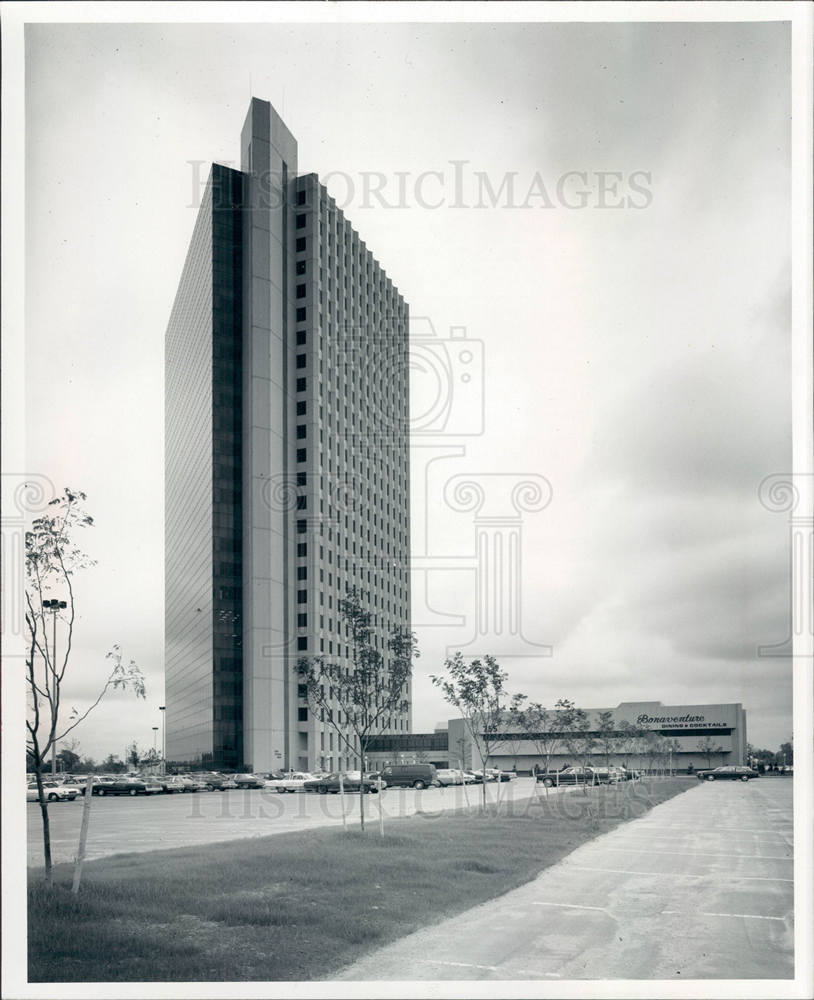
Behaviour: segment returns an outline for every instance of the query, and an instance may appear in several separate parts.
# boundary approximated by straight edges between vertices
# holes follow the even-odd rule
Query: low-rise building
[[[570,764],[593,762],[598,765],[619,765],[648,771],[665,769],[682,770],[746,763],[746,713],[740,703],[696,705],[664,705],[660,702],[624,702],[614,708],[585,710],[586,724],[578,734],[563,724],[564,716],[551,712],[541,732],[528,732],[509,725],[495,736],[488,766],[528,773],[536,766],[557,769]],[[481,755],[462,719],[457,717],[430,734],[381,735],[369,748],[369,767],[377,768],[387,763],[425,761],[441,766],[482,767]]]

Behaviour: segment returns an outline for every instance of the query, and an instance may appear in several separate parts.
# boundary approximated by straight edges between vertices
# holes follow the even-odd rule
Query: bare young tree
[[[440,688],[446,701],[459,711],[469,735],[481,758],[483,771],[482,794],[482,809],[486,809],[486,770],[490,757],[505,740],[503,731],[507,715],[505,683],[509,675],[500,669],[498,661],[488,654],[481,659],[466,661],[460,651],[444,662],[448,677],[431,675],[432,683]]]
[[[721,746],[714,741],[708,734],[703,739],[699,739],[696,745],[698,750],[706,757],[707,763],[707,767],[711,769],[712,763],[712,758],[713,754],[721,752],[722,750]]]
[[[95,700],[84,710],[72,706],[66,720],[61,717],[64,684],[71,659],[76,610],[73,583],[74,574],[95,564],[76,544],[75,534],[93,525],[93,520],[82,507],[87,497],[84,493],[65,488],[63,494],[50,502],[51,511],[36,519],[26,534],[26,578],[25,599],[27,707],[27,759],[35,774],[43,826],[45,881],[50,887],[53,883],[48,808],[41,779],[56,745],[84,721],[111,688],[131,688],[140,698],[145,696],[143,676],[133,660],[125,666],[118,645],[106,655],[113,665]],[[56,638],[57,620],[61,623],[62,640],[58,656]]]
[[[385,729],[392,714],[407,711],[407,686],[411,677],[413,660],[419,656],[414,634],[406,629],[393,629],[387,642],[388,653],[384,656],[374,645],[371,613],[363,607],[357,591],[351,587],[346,597],[338,602],[339,613],[349,642],[349,665],[327,660],[323,657],[301,658],[298,663],[298,673],[307,690],[308,700],[313,710],[324,710],[325,717],[350,755],[359,757],[362,771],[372,737]],[[360,783],[360,814],[361,830],[365,827],[364,802],[364,779]]]
[[[646,730],[637,725],[626,720],[622,720],[618,725],[618,742],[619,752],[625,756],[625,768],[629,769],[629,759],[631,754],[640,765],[645,743]]]
[[[544,771],[549,772],[551,765],[551,757],[559,750],[563,743],[562,727],[558,717],[558,711],[548,709],[538,701],[522,706],[518,703],[510,708],[510,714],[513,718],[514,725],[522,732],[524,741],[531,743],[534,747],[536,755],[544,761]],[[560,706],[572,703],[557,702]],[[549,786],[544,786],[547,795]]]
[[[503,742],[513,758],[514,772],[517,773],[517,756],[520,750],[520,746],[527,741],[524,725],[525,720],[523,703],[529,700],[524,694],[517,694],[512,697],[511,703],[506,713],[506,720],[509,726],[505,733]]]
[[[598,713],[598,723],[596,731],[596,740],[599,751],[605,757],[605,765],[609,770],[611,755],[616,752],[618,741],[617,726],[614,720],[613,713],[610,709]]]
[[[575,706],[573,702],[562,700],[557,703],[559,715],[559,721],[563,734],[563,741],[569,753],[573,754],[583,768],[590,766],[591,758],[596,746],[596,738],[592,730],[592,725],[586,712],[582,709]],[[583,782],[583,790],[587,795],[587,788]]]

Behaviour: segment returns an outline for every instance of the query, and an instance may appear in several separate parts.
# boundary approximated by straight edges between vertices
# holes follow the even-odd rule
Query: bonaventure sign
[[[707,721],[705,715],[694,715],[688,714],[677,716],[652,716],[645,714],[640,714],[636,719],[636,723],[641,726],[650,725],[668,726],[672,728],[693,727],[701,726],[714,728],[727,726],[728,723],[721,721]]]

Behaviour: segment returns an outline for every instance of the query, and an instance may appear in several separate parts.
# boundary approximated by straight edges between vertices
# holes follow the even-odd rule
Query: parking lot
[[[525,886],[379,950],[345,970],[340,980],[587,980],[788,979],[793,977],[793,854],[791,781],[769,779],[739,783],[699,783],[644,815],[583,846]]]
[[[342,824],[342,803],[339,795],[280,794],[268,789],[149,796],[93,798],[86,857],[92,859],[116,853],[149,851],[284,833],[319,826]],[[469,785],[465,794],[463,786],[418,790],[399,788],[386,789],[380,801],[377,794],[364,796],[367,821],[378,825],[380,803],[386,821],[420,812],[430,816],[444,809],[457,808],[478,802],[482,787]],[[81,797],[74,801],[49,805],[52,856],[55,863],[73,861],[77,848],[84,801]],[[27,857],[29,866],[43,865],[42,828],[39,804],[27,803]],[[536,790],[531,778],[521,778],[501,785],[487,784],[487,792],[491,801],[498,795],[518,801],[528,797]],[[359,795],[345,796],[345,812],[349,826],[359,824]]]

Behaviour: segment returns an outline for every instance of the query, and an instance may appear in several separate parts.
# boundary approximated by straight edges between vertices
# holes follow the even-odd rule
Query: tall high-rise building
[[[167,759],[218,768],[271,769],[358,766],[326,720],[311,711],[296,672],[299,657],[321,655],[341,663],[350,652],[337,605],[352,587],[374,617],[374,641],[386,658],[389,632],[410,625],[409,556],[408,305],[314,174],[298,176],[296,141],[269,103],[253,99],[242,131],[240,171],[212,164],[168,326],[166,345],[166,606],[165,639]],[[387,719],[382,733],[410,732],[410,710]]]

